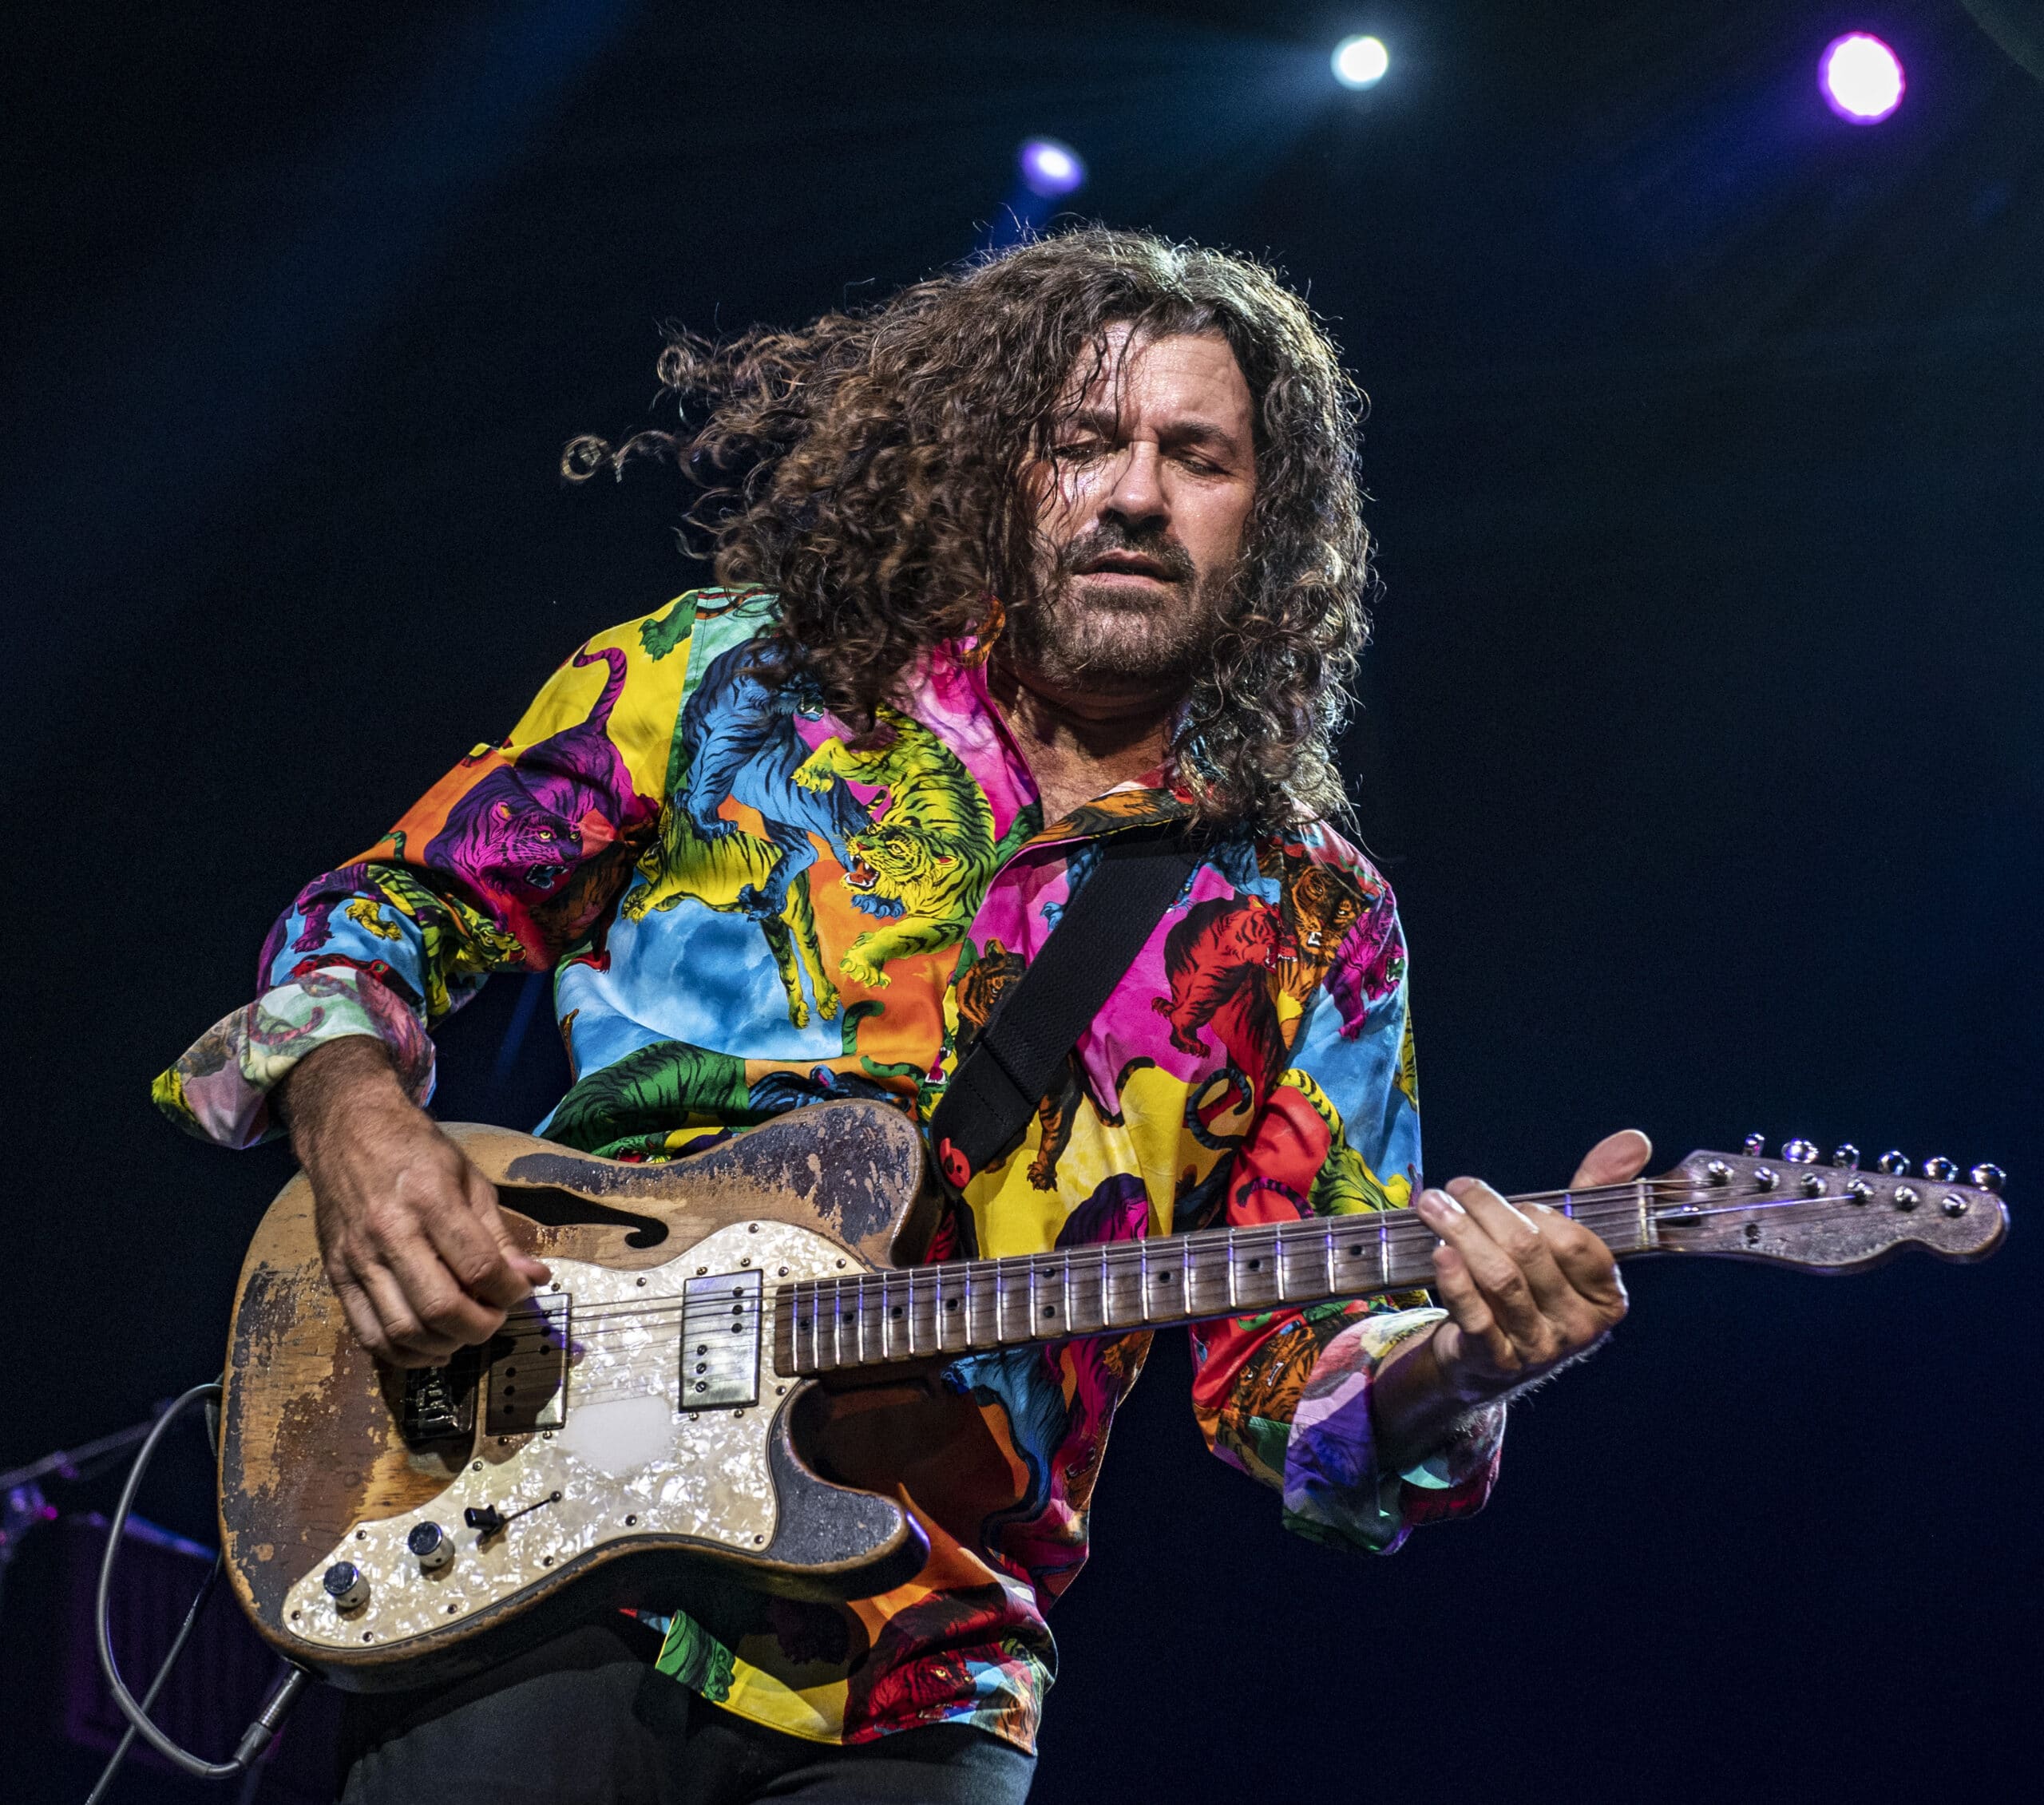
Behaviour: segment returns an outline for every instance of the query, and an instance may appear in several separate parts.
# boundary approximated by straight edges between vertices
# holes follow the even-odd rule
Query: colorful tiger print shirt
[[[590,640],[557,672],[508,741],[478,746],[374,847],[301,892],[263,948],[259,998],[214,1027],[156,1083],[160,1106],[193,1133],[240,1146],[272,1133],[267,1091],[311,1047],[339,1035],[374,1035],[422,1103],[433,1088],[432,1028],[496,972],[549,972],[576,1081],[539,1133],[625,1161],[667,1158],[819,1098],[886,1098],[924,1122],[1002,988],[1028,966],[1109,834],[1186,813],[1165,782],[1122,786],[1051,825],[968,647],[940,653],[917,673],[908,706],[862,742],[800,690],[762,682],[752,645],[772,598],[709,589]],[[997,1257],[1226,1225],[1406,1206],[1420,1179],[1403,940],[1383,879],[1331,829],[1317,827],[1215,843],[1069,1060],[1068,1076],[1011,1154],[969,1178],[929,1257]],[[969,1355],[943,1372],[950,1439],[903,1467],[898,1490],[930,1542],[921,1573],[893,1593],[840,1606],[759,1599],[754,1621],[716,1639],[684,1617],[671,1622],[660,1666],[728,1708],[799,1736],[854,1742],[937,1721],[965,1722],[1031,1748],[1056,1657],[1045,1613],[1086,1559],[1087,1508],[1113,1411],[1142,1368],[1149,1336],[1121,1334]],[[1193,1328],[1194,1413],[1215,1453],[1280,1491],[1286,1522],[1309,1536],[1372,1550],[1392,1548],[1412,1525],[1478,1508],[1495,1472],[1503,1409],[1483,1414],[1441,1458],[1406,1474],[1381,1471],[1371,1443],[1370,1374],[1392,1344],[1438,1317],[1423,1293],[1262,1313]]]

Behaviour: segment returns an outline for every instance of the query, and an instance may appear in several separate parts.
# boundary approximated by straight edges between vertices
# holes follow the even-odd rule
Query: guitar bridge
[[[442,1367],[406,1371],[400,1413],[400,1431],[406,1444],[416,1447],[444,1440],[471,1439],[473,1434],[477,1387],[481,1369],[481,1350],[471,1348],[459,1350]]]
[[[493,1437],[509,1437],[560,1427],[564,1421],[564,1399],[569,1360],[570,1299],[566,1294],[546,1293],[533,1297],[509,1315],[503,1328],[489,1344],[485,1433]]]

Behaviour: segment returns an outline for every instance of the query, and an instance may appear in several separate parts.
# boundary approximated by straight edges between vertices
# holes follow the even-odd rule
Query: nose
[[[1162,458],[1157,445],[1139,441],[1131,445],[1116,470],[1112,485],[1102,505],[1102,514],[1115,516],[1129,529],[1155,528],[1168,524],[1170,512],[1161,481]]]

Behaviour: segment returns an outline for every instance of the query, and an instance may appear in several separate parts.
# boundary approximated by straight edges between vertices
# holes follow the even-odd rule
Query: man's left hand
[[[1614,1259],[1602,1241],[1580,1223],[1542,1204],[1520,1209],[1479,1180],[1460,1178],[1420,1195],[1416,1207],[1442,1242],[1435,1256],[1436,1292],[1449,1316],[1433,1330],[1432,1352],[1444,1388],[1465,1407],[1479,1405],[1530,1383],[1594,1348],[1625,1316],[1628,1300]],[[1602,1140],[1580,1163],[1571,1188],[1626,1182],[1642,1170],[1652,1150],[1644,1134],[1628,1129]]]

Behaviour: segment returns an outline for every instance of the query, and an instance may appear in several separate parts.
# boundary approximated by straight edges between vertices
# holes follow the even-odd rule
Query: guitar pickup
[[[570,1299],[566,1294],[548,1293],[533,1297],[509,1314],[504,1326],[489,1344],[485,1431],[490,1436],[507,1437],[560,1427],[564,1421],[565,1393],[569,1359]]]
[[[749,1406],[758,1399],[762,1318],[762,1274],[755,1269],[691,1279],[684,1286],[680,1360],[680,1407],[686,1410]]]

